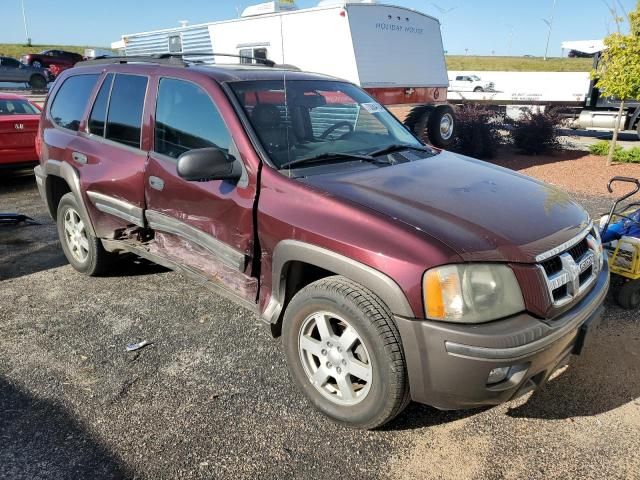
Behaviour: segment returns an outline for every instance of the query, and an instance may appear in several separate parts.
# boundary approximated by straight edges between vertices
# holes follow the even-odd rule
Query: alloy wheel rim
[[[69,250],[74,258],[81,263],[85,263],[89,255],[89,244],[84,223],[75,209],[70,208],[65,212],[64,219],[64,226],[65,240],[69,249]]]
[[[326,398],[339,405],[350,406],[362,402],[367,396],[370,390],[373,378],[373,369],[367,348],[358,332],[344,318],[329,312],[322,311],[313,313],[305,319],[298,335],[298,350],[305,374],[312,385]]]
[[[453,118],[450,113],[445,113],[441,119],[440,124],[440,133],[442,138],[446,140],[450,139],[453,133]]]

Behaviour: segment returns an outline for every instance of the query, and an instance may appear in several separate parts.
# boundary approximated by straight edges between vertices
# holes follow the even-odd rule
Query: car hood
[[[437,155],[423,160],[347,173],[314,175],[301,180],[327,193],[356,203],[386,215],[394,221],[402,222],[447,245],[467,261],[499,261],[533,263],[537,255],[556,247],[580,234],[591,222],[585,210],[570,199],[567,194],[554,187],[501,167],[450,152],[444,151]]]

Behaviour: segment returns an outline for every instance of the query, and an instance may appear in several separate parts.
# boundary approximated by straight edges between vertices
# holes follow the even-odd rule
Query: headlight
[[[463,323],[479,323],[499,319],[523,311],[525,307],[523,297],[513,271],[505,265],[491,264],[462,264],[439,267],[429,270],[425,273],[423,281],[424,302],[427,318],[435,320]]]

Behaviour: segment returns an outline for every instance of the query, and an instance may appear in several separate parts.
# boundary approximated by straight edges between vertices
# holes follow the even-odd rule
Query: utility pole
[[[27,43],[28,46],[31,47],[31,39],[29,36],[27,24],[27,23],[24,0],[21,0],[22,11],[24,26]]]
[[[555,10],[556,4],[556,0],[553,0],[552,10],[550,19],[549,20],[545,19],[542,20],[547,24],[548,28],[548,32],[547,37],[545,50],[544,59],[546,62],[548,55],[548,51],[550,39],[551,34],[553,25]]]

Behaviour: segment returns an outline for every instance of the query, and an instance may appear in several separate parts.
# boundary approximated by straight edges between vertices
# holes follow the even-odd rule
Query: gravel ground
[[[640,478],[640,326],[637,313],[623,312],[611,303],[586,352],[542,391],[495,408],[468,412],[442,412],[413,403],[400,418],[378,432],[361,432],[334,425],[312,409],[290,381],[279,342],[271,339],[259,319],[228,301],[174,273],[148,263],[122,260],[110,277],[86,278],[73,271],[66,263],[58,244],[54,225],[38,197],[32,176],[2,174],[0,182],[0,211],[17,211],[33,216],[42,225],[0,228],[0,478],[329,478],[514,478]],[[592,213],[604,210],[609,200],[581,194],[577,197]],[[126,343],[148,339],[154,344],[134,353],[125,352]]]

